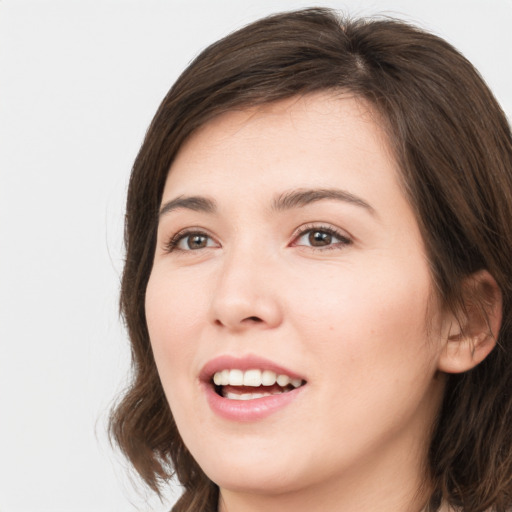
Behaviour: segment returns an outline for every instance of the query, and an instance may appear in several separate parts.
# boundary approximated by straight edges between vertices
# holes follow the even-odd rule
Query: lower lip
[[[217,394],[211,384],[203,383],[208,403],[214,413],[221,417],[232,421],[245,422],[257,421],[265,418],[277,412],[285,407],[295,400],[300,394],[305,386],[300,387],[290,391],[250,400],[233,400],[225,398]]]

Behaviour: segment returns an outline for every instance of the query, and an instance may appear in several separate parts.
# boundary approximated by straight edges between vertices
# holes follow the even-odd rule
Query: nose
[[[266,258],[256,251],[236,251],[224,257],[212,298],[211,307],[211,318],[216,326],[220,326],[234,332],[243,331],[249,329],[267,329],[274,328],[280,325],[282,321],[282,304],[279,297],[279,287],[276,279],[279,273],[271,258]]]

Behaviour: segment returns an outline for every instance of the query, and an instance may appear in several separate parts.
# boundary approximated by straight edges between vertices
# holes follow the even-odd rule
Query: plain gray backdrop
[[[117,305],[122,259],[123,204],[130,168],[148,125],[161,99],[187,63],[210,42],[255,19],[272,12],[314,5],[306,1],[181,0],[72,0],[52,1],[0,0],[0,512],[99,512],[168,510],[178,488],[169,489],[169,502],[163,505],[136,490],[136,481],[127,476],[124,460],[111,450],[104,432],[109,405],[126,383],[129,369],[128,343],[118,316]],[[479,69],[511,119],[512,115],[512,0],[368,0],[316,1],[354,15],[386,14],[410,20],[442,36],[459,48]]]

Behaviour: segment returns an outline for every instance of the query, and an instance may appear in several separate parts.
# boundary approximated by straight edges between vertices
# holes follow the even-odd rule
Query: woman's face
[[[207,475],[227,493],[286,493],[336,483],[337,488],[354,487],[363,475],[369,493],[372,477],[385,492],[387,483],[419,478],[431,426],[444,386],[436,374],[443,320],[433,304],[431,276],[417,222],[401,189],[397,168],[377,119],[363,101],[349,96],[318,94],[222,115],[199,130],[184,144],[171,168],[163,195],[156,252],[146,297],[147,322],[156,363],[169,404],[185,444]]]

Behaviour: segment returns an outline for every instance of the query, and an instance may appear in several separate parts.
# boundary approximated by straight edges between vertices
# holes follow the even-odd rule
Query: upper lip
[[[305,380],[303,376],[270,360],[252,354],[243,356],[222,355],[214,358],[206,363],[201,370],[199,376],[200,380],[204,382],[210,382],[215,373],[227,369],[239,369],[243,371],[253,369],[268,370],[273,371],[279,375],[286,375],[292,378]]]

